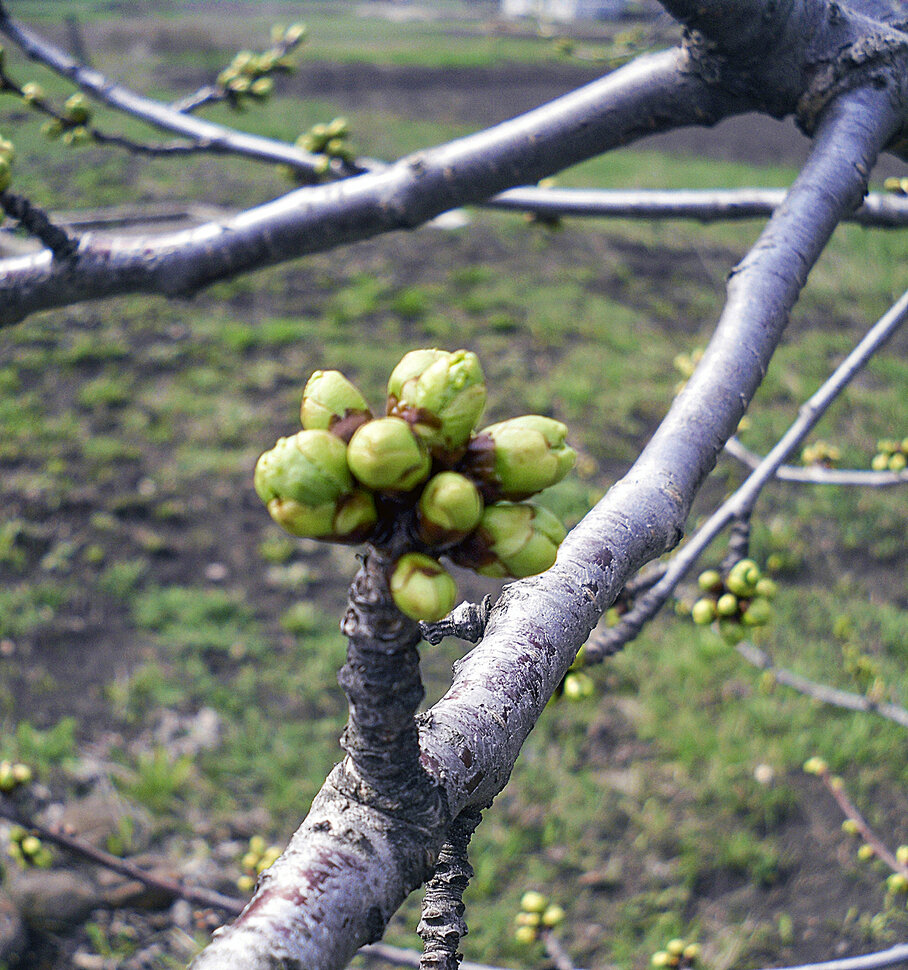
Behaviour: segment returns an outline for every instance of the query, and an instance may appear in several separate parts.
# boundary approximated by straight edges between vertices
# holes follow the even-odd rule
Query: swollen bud
[[[420,553],[407,553],[398,560],[391,575],[389,585],[392,596],[399,610],[410,618],[427,622],[434,622],[447,615],[453,607],[456,599],[456,585],[453,578],[436,560]]]
[[[429,545],[437,545],[462,539],[479,524],[483,510],[483,502],[475,485],[467,478],[454,472],[447,471],[439,473],[429,480],[421,494],[418,508],[420,537]]]
[[[360,482],[372,489],[404,492],[411,490],[428,476],[431,465],[431,460],[424,445],[404,420],[396,417],[387,417],[374,420],[362,425],[354,432],[347,449],[347,459],[350,469]]]
[[[772,608],[767,598],[758,596],[750,601],[749,605],[742,615],[742,622],[747,626],[762,626],[768,623],[772,616]]]
[[[527,415],[500,422],[484,429],[477,435],[477,444],[481,446],[487,439],[492,441],[491,467],[488,471],[493,485],[497,486],[501,496],[507,499],[518,500],[539,492],[563,479],[574,464],[576,453],[565,442],[567,430],[565,425],[553,419],[537,415]],[[477,467],[477,475],[485,470]]]
[[[0,155],[0,192],[6,191],[12,183],[12,166],[10,160],[2,155]]]
[[[78,124],[85,124],[89,119],[91,114],[88,101],[82,93],[75,93],[67,99],[64,105],[64,112],[69,120]]]
[[[478,530],[463,545],[452,551],[451,555],[458,563],[475,568],[480,574],[500,578],[509,577],[521,578],[543,572],[554,564],[558,547],[567,534],[560,520],[547,509],[528,503],[513,503],[501,502],[485,508]]]
[[[720,573],[715,569],[707,569],[700,574],[698,578],[698,585],[700,590],[704,592],[719,592],[724,587]]]
[[[733,593],[740,596],[748,596],[752,595],[761,576],[759,568],[752,559],[742,559],[735,564],[730,571],[726,581],[727,588]]]
[[[705,626],[711,624],[716,618],[717,614],[714,602],[708,598],[701,598],[695,602],[691,610],[691,616],[695,624]]]
[[[406,419],[429,448],[455,451],[466,444],[485,406],[486,392],[483,374],[476,354],[463,349],[452,353],[438,350],[419,350],[407,354],[392,372],[388,385],[388,413]]]
[[[315,429],[328,430],[348,442],[357,427],[371,419],[372,415],[363,396],[355,386],[337,370],[314,371],[304,388],[300,416],[304,429]]]

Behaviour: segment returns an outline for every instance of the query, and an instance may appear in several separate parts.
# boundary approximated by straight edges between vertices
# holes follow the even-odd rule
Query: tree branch
[[[63,76],[104,104],[154,126],[190,139],[206,151],[225,154],[235,154],[270,163],[290,165],[300,176],[316,181],[317,157],[292,145],[235,130],[191,116],[152,99],[147,98],[111,81],[94,68],[82,65],[65,52],[30,30],[14,22],[0,2],[0,31],[20,47],[27,56]]]
[[[529,212],[542,217],[569,217],[624,218],[658,220],[687,219],[705,223],[770,217],[784,201],[786,193],[781,189],[627,190],[611,190],[527,187],[512,189],[485,203],[485,207],[511,211]],[[868,227],[895,228],[908,226],[908,197],[885,193],[874,193],[866,197],[862,205],[844,217],[844,221],[851,221]]]
[[[564,97],[488,130],[405,158],[389,168],[325,186],[303,188],[228,220],[158,237],[96,240],[87,235],[73,264],[63,272],[43,253],[0,262],[0,325],[15,322],[37,310],[120,293],[143,291],[174,295],[189,294],[210,283],[253,269],[398,229],[412,229],[452,207],[482,201],[510,187],[533,181],[597,154],[656,131],[694,124],[709,124],[751,105],[743,99],[725,95],[688,71],[685,54],[676,50],[642,58]]]
[[[587,660],[594,662],[614,653],[636,637],[645,625],[661,608],[691,567],[719,533],[731,522],[749,517],[762,490],[776,475],[788,455],[798,447],[816,423],[855,375],[908,318],[908,291],[871,329],[814,395],[802,406],[798,417],[766,457],[760,461],[750,476],[713,514],[674,557],[661,580],[635,603],[634,608],[622,617],[618,624],[596,634],[586,651]],[[898,477],[904,473],[889,473]]]
[[[731,276],[728,304],[704,359],[634,467],[568,536],[551,571],[507,586],[492,612],[484,640],[456,666],[452,688],[420,720],[423,767],[439,782],[447,814],[433,826],[416,826],[339,796],[335,768],[283,856],[264,874],[262,887],[236,922],[219,933],[193,964],[195,970],[299,970],[334,970],[343,966],[359,946],[379,936],[387,920],[436,858],[452,819],[468,806],[483,807],[504,787],[523,744],[589,633],[630,576],[677,543],[694,497],[759,384],[809,270],[841,216],[859,203],[876,154],[898,124],[898,114],[885,90],[854,91],[836,102],[823,119],[809,161],[753,251]],[[266,915],[258,902],[266,888],[271,910]],[[566,142],[570,150],[580,137],[576,134]]]
[[[846,486],[879,488],[908,483],[908,469],[899,472],[858,469],[842,469],[819,467],[799,467],[782,464],[775,471],[775,478],[781,481],[789,481],[813,484],[822,484]],[[752,469],[758,469],[765,459],[744,446],[735,436],[726,443],[726,451],[731,455]]]
[[[865,696],[845,691],[812,681],[786,669],[775,666],[770,656],[764,651],[749,643],[742,642],[736,645],[737,652],[749,663],[758,668],[771,673],[775,681],[825,703],[850,710],[876,713],[899,724],[904,727],[908,727],[908,710],[891,703],[874,701]]]

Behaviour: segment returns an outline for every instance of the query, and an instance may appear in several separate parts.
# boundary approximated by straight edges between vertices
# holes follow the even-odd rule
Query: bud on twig
[[[448,471],[440,473],[429,480],[421,494],[418,509],[420,537],[430,546],[459,541],[479,525],[483,510],[483,502],[474,483],[458,473]]]
[[[450,612],[456,599],[456,585],[450,574],[435,559],[420,553],[407,553],[400,558],[394,566],[389,585],[394,602],[403,613],[413,619],[430,622],[439,620]]]
[[[564,527],[558,518],[547,509],[528,503],[514,503],[502,502],[486,507],[476,533],[449,554],[456,563],[473,568],[482,575],[500,578],[509,577],[520,578],[537,574],[550,568],[555,561],[558,547],[566,535]]]
[[[427,478],[430,470],[431,460],[425,447],[412,431],[406,422],[396,417],[387,417],[371,421],[358,428],[351,438],[347,454],[350,469],[359,481],[369,488],[403,492],[409,491]]]
[[[372,414],[363,395],[343,374],[336,370],[314,371],[304,388],[300,415],[303,428],[328,430],[347,442],[359,426],[372,418]]]

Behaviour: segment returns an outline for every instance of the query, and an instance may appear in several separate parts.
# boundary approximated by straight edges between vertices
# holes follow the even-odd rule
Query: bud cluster
[[[240,866],[243,870],[243,874],[237,879],[236,885],[242,892],[250,892],[254,889],[257,877],[274,863],[281,854],[280,848],[276,846],[268,846],[263,838],[259,834],[250,838],[247,850],[240,860]]]
[[[0,192],[5,191],[11,185],[12,179],[12,165],[15,155],[15,151],[12,142],[0,136]]]
[[[301,409],[302,432],[279,440],[274,448],[261,456],[255,469],[254,486],[273,518],[291,534],[335,542],[383,541],[392,529],[407,529],[412,551],[398,558],[389,577],[391,592],[400,610],[413,619],[435,621],[450,612],[456,596],[455,582],[435,558],[443,553],[456,563],[491,577],[525,577],[550,568],[566,531],[556,515],[524,500],[561,480],[574,463],[575,453],[565,442],[566,428],[559,421],[532,414],[474,431],[485,405],[486,387],[478,360],[473,352],[430,349],[408,352],[390,375],[385,416],[374,417],[362,394],[338,371],[315,371],[305,386]]]
[[[355,159],[355,152],[349,141],[349,124],[345,118],[339,116],[328,123],[317,123],[297,138],[296,146],[319,157],[319,167],[322,173],[326,172],[332,159],[336,158],[347,164],[352,164]]]
[[[677,937],[668,942],[664,950],[657,951],[651,958],[651,965],[658,968],[675,967],[688,967],[694,965],[700,958],[700,948],[698,944],[688,942]]]
[[[535,890],[530,890],[522,895],[520,912],[515,916],[515,938],[519,943],[530,944],[536,941],[541,934],[556,927],[563,922],[565,915],[563,908],[556,904],[552,904],[544,894]]]
[[[0,763],[0,794],[9,794],[18,788],[31,782],[33,776],[31,768],[25,764],[2,759]]]
[[[272,29],[271,36],[273,47],[258,54],[249,50],[239,50],[228,66],[217,75],[217,84],[234,108],[240,108],[246,98],[264,100],[273,92],[273,81],[271,75],[279,71],[290,71],[292,66],[285,56],[306,37],[306,27],[302,24],[295,24],[287,28],[276,24]]]
[[[824,441],[819,440],[814,443],[805,447],[802,451],[801,458],[803,464],[819,466],[830,468],[835,466],[841,459],[841,452],[839,448]]]
[[[884,180],[883,187],[885,191],[903,195],[908,195],[908,177],[901,177],[895,176],[893,177],[888,177]]]
[[[8,855],[23,868],[28,867],[49,868],[53,861],[51,852],[35,834],[31,833],[21,825],[13,825],[9,831],[9,843],[7,849]]]
[[[704,570],[698,578],[698,585],[702,595],[691,607],[691,617],[695,624],[705,626],[718,621],[720,635],[730,644],[738,643],[744,636],[746,628],[760,627],[768,623],[772,615],[770,601],[777,592],[776,583],[770,578],[763,576],[757,564],[751,559],[741,559],[731,568],[724,579],[717,569]]]
[[[877,442],[877,451],[871,462],[871,468],[875,471],[886,471],[899,472],[908,467],[908,436],[900,441],[892,439],[883,439]]]

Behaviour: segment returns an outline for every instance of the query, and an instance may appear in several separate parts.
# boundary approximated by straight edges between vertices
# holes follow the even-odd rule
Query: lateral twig
[[[749,663],[758,668],[771,673],[777,682],[823,702],[849,710],[876,713],[908,729],[908,710],[891,703],[874,701],[863,695],[849,692],[818,683],[784,668],[777,667],[767,653],[750,643],[742,642],[736,645],[737,652]]]
[[[64,260],[72,259],[76,255],[79,245],[79,237],[71,234],[52,221],[46,212],[26,198],[6,189],[0,193],[0,208],[12,218],[16,219],[27,232],[38,239],[52,252],[55,257]]]
[[[823,414],[859,371],[908,318],[908,290],[871,329],[813,396],[801,407],[799,415],[773,448],[732,496],[723,503],[672,559],[662,579],[650,590],[638,599],[634,607],[615,626],[595,633],[588,644],[586,654],[589,663],[599,661],[621,649],[638,635],[643,626],[655,615],[713,539],[730,523],[749,516],[762,490],[787,458],[801,443]]]

